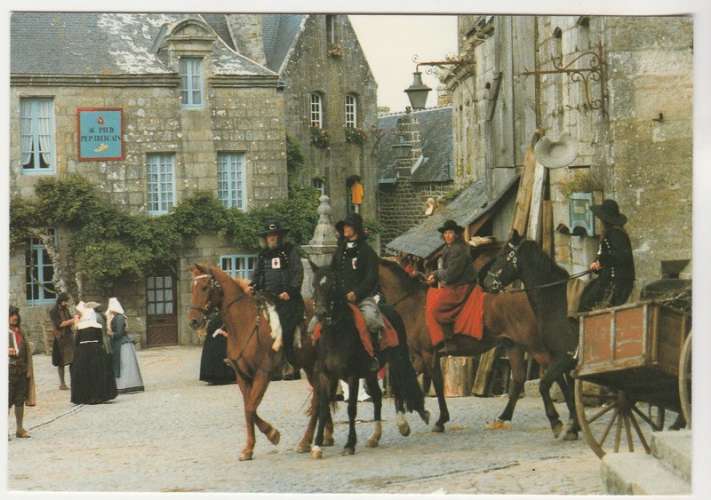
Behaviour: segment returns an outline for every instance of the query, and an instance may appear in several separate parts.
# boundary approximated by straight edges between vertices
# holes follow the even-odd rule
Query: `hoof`
[[[371,438],[366,442],[367,447],[372,448],[378,447],[379,443],[379,439]]]
[[[321,448],[317,446],[313,446],[310,453],[311,457],[315,459],[320,459],[324,456],[323,455]]]
[[[342,452],[342,455],[345,456],[350,455],[354,455],[355,451],[355,448],[353,447],[345,447]]]
[[[327,437],[329,438],[324,438],[322,446],[327,447],[329,447],[334,446],[335,442],[333,437]]]
[[[308,443],[300,442],[297,446],[295,450],[298,453],[306,453],[310,451],[310,446]]]
[[[432,432],[441,433],[442,433],[445,431],[444,424],[442,424],[438,422],[433,426]]]
[[[551,424],[551,428],[554,436],[554,438],[558,438],[563,430],[563,426],[562,422],[558,421],[556,422]]]
[[[267,434],[267,436],[268,440],[274,445],[278,444],[280,440],[280,434],[278,430],[274,428]]]
[[[241,453],[239,457],[239,461],[248,461],[253,459],[253,451],[248,451],[246,450]]]
[[[422,410],[424,411],[418,412],[419,415],[426,425],[428,425],[430,420],[430,412],[426,410]]]
[[[487,422],[485,427],[489,430],[511,430],[512,426],[510,422],[497,419],[493,421]]]
[[[566,441],[575,441],[579,439],[578,432],[568,430],[564,435],[563,440]]]
[[[401,421],[403,422],[398,423],[398,429],[401,435],[406,437],[407,435],[408,437],[411,431],[410,427],[407,421]]]

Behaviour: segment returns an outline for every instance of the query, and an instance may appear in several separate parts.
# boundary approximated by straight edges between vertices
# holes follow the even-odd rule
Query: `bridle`
[[[518,273],[519,269],[518,260],[518,250],[525,240],[523,240],[517,244],[519,245],[513,245],[510,240],[504,248],[507,249],[505,258],[506,264],[512,266],[514,273]],[[492,283],[490,287],[492,291],[497,292],[502,290],[505,285],[501,282],[501,276],[506,266],[502,266],[495,272],[488,270],[487,273],[487,277]]]
[[[205,317],[212,308],[219,307],[219,304],[213,302],[211,298],[214,292],[218,292],[222,293],[222,287],[212,274],[204,274],[193,277],[192,282],[193,287],[202,279],[210,279],[209,286],[208,299],[206,303],[202,306],[194,304],[190,304],[190,309],[199,310]],[[240,301],[247,296],[245,292],[224,306],[225,311],[234,304]]]

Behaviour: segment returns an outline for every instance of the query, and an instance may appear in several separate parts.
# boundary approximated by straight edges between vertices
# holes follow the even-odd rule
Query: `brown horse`
[[[257,415],[257,409],[267,389],[272,371],[280,365],[284,349],[275,350],[275,340],[272,335],[265,301],[259,296],[253,296],[246,281],[232,278],[217,267],[194,264],[192,271],[192,300],[188,317],[191,328],[198,329],[206,324],[206,314],[212,307],[220,307],[227,333],[227,357],[236,374],[237,381],[243,397],[247,434],[247,442],[240,455],[239,460],[252,460],[255,441],[254,424],[274,445],[279,444],[280,432]],[[316,359],[316,350],[311,340],[306,334],[306,322],[300,326],[302,345],[295,349],[295,369],[303,368],[310,384],[314,386],[313,370]],[[300,452],[308,452],[313,439],[318,411],[317,392],[312,391],[310,418],[305,434],[296,449]],[[326,424],[324,446],[333,445],[333,424],[330,418]],[[306,302],[306,311],[309,318],[313,315],[313,303]]]
[[[508,404],[497,420],[499,424],[510,421],[518,398],[525,382],[525,365],[523,353],[527,352],[542,366],[548,365],[551,358],[539,335],[535,315],[524,293],[488,294],[484,298],[484,335],[480,341],[464,335],[454,335],[448,346],[449,353],[464,356],[473,356],[484,352],[500,344],[505,346],[510,364],[513,381],[510,388]],[[441,415],[432,429],[436,432],[443,432],[445,423],[450,419],[444,395],[442,374],[440,364],[440,352],[433,347],[425,323],[425,307],[427,287],[419,281],[410,277],[398,263],[381,258],[379,268],[379,284],[387,302],[394,307],[404,320],[407,333],[408,343],[415,368],[433,381]]]

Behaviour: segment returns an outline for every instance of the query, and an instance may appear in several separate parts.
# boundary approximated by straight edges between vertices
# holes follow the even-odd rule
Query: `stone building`
[[[537,16],[460,16],[458,23],[459,56],[463,61],[442,77],[450,92],[454,114],[455,185],[467,185],[474,180],[484,179],[493,193],[500,192],[519,173],[526,147],[535,129],[540,127],[554,141],[567,132],[577,145],[577,157],[570,167],[550,170],[548,194],[553,204],[554,227],[571,226],[590,216],[587,206],[590,199],[614,198],[628,217],[627,229],[631,237],[638,276],[637,293],[644,284],[662,277],[675,277],[690,265],[691,251],[693,20],[689,17]],[[556,231],[554,238],[556,261],[571,271],[582,270],[595,258],[597,229],[588,225],[588,236],[571,236]],[[570,206],[580,209],[571,215]]]
[[[290,138],[298,144],[305,159],[304,170],[296,173],[294,181],[302,185],[312,185],[319,188],[332,199],[334,221],[338,220],[352,209],[347,179],[353,175],[359,175],[364,188],[364,198],[359,211],[368,220],[376,217],[376,163],[374,130],[377,124],[377,86],[372,72],[347,15],[296,15],[292,14],[258,15],[231,14],[225,16],[209,15],[208,21],[220,26],[223,16],[229,29],[220,31],[230,34],[237,51],[263,64],[278,74],[284,92],[286,131]]]
[[[409,108],[403,113],[381,115],[378,120],[379,139],[377,148],[379,193],[378,202],[378,219],[382,226],[381,243],[385,247],[390,241],[428,217],[425,213],[426,203],[429,197],[438,202],[453,189],[452,132],[452,110],[450,106],[413,111]]]
[[[93,181],[114,204],[134,214],[159,215],[165,213],[180,200],[198,190],[214,192],[228,206],[247,210],[287,197],[285,105],[278,72],[238,53],[201,15],[148,14],[16,12],[11,16],[10,193],[31,196],[36,182],[43,177],[77,173]],[[127,284],[115,292],[128,312],[130,333],[137,335],[144,346],[197,342],[184,317],[190,301],[190,264],[195,261],[216,263],[234,274],[246,275],[253,263],[251,254],[214,236],[203,236],[176,259],[174,266],[137,284]],[[54,297],[49,288],[53,267],[40,241],[28,241],[24,247],[10,249],[10,301],[21,308],[25,324],[41,350],[42,327]],[[91,140],[92,127],[104,133],[97,148],[85,149],[84,139]],[[69,235],[57,234],[60,250]],[[107,299],[87,292],[85,299]]]

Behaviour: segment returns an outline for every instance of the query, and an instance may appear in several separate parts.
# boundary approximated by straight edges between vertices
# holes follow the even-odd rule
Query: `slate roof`
[[[201,13],[200,15],[215,31],[220,37],[231,49],[236,50],[235,45],[229,30],[225,15],[221,14]]]
[[[266,14],[262,16],[262,30],[263,44],[267,67],[273,71],[279,72],[291,48],[295,43],[300,33],[305,19],[308,15],[286,14]]]
[[[436,212],[421,223],[390,242],[385,246],[390,250],[396,252],[403,252],[424,258],[429,256],[443,245],[440,233],[436,230],[448,219],[454,219],[461,227],[472,223],[495,207],[499,201],[517,185],[519,176],[517,175],[495,195],[489,200],[486,193],[485,179],[481,179],[471,184],[450,203]]]
[[[453,170],[453,139],[452,110],[449,106],[411,112],[418,120],[424,160],[410,178],[411,182],[446,182],[452,180]],[[382,131],[383,135],[378,145],[377,157],[378,165],[378,182],[393,182],[395,178],[395,171],[396,149],[392,146],[399,143],[399,137],[397,131],[397,122],[406,113],[397,113],[382,116],[378,118],[378,128]]]
[[[11,74],[73,75],[172,74],[174,70],[165,66],[156,55],[159,38],[165,35],[169,27],[189,17],[203,22],[197,14],[123,13],[46,12],[14,12],[11,16]],[[218,42],[215,47],[213,62],[213,72],[218,75],[229,75],[272,76],[272,72],[233,51],[224,43]]]

